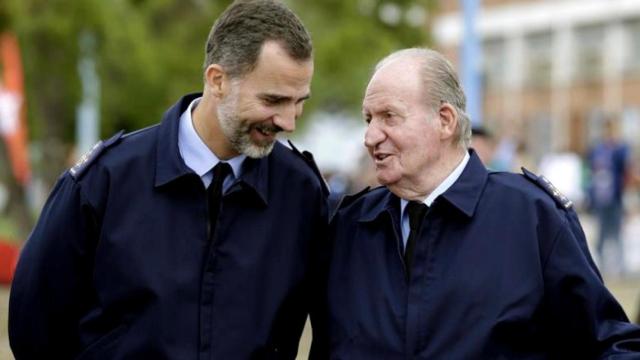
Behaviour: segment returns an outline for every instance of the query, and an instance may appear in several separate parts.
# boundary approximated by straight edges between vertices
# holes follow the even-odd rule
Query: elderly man
[[[161,124],[127,135],[118,135],[100,144],[78,164],[64,174],[53,191],[21,255],[11,293],[9,321],[10,342],[16,359],[295,359],[302,329],[315,301],[317,247],[326,240],[326,189],[311,158],[275,142],[277,132],[292,131],[309,94],[313,68],[311,38],[299,19],[281,3],[268,0],[247,0],[234,2],[215,22],[205,46],[204,93],[185,96],[166,112]]]
[[[365,144],[375,165],[377,178],[383,186],[344,200],[332,220],[333,245],[328,287],[331,357],[338,359],[586,359],[622,354],[639,357],[640,329],[630,324],[620,306],[604,286],[587,250],[584,236],[570,202],[556,191],[545,179],[532,174],[489,173],[474,151],[468,149],[470,122],[465,112],[465,98],[453,68],[438,52],[425,49],[409,49],[394,53],[380,62],[367,88],[362,110],[368,125]]]

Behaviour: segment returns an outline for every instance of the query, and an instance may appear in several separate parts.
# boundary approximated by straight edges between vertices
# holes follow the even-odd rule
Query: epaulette
[[[152,129],[160,126],[160,123],[156,123],[146,127],[130,132],[124,134],[120,137],[123,139],[142,133]]]
[[[110,138],[104,141],[100,141],[94,145],[91,149],[82,156],[74,166],[70,168],[69,172],[74,179],[77,180],[83,175],[86,170],[104,151],[106,149],[118,142],[122,137],[125,131],[121,130]]]
[[[321,183],[322,189],[325,196],[329,196],[329,188],[326,181],[322,175],[311,153],[307,151],[300,152],[293,144],[289,139],[288,143],[293,153],[297,155],[302,158],[304,162],[308,165],[319,179]]]
[[[343,196],[336,207],[338,209],[347,207],[348,206],[353,203],[353,202],[367,193],[371,190],[371,186],[366,186],[365,188],[360,191],[356,193]]]
[[[535,174],[523,167],[522,168],[523,173],[527,179],[531,181],[544,190],[554,199],[557,204],[566,209],[572,208],[573,204],[571,200],[570,200],[557,189],[547,178],[543,176],[539,176]]]
[[[329,221],[331,221],[340,209],[347,207],[359,198],[370,191],[370,185],[360,191],[354,194],[347,195],[343,195],[336,203],[334,207],[330,211]]]

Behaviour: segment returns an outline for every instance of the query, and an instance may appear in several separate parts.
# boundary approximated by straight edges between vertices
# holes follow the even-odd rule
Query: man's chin
[[[391,186],[397,183],[400,179],[400,177],[396,175],[392,174],[384,173],[379,173],[375,175],[378,182],[379,183],[384,186]]]
[[[268,156],[272,151],[275,145],[275,141],[264,145],[251,144],[244,147],[241,152],[248,157],[256,159],[262,158]]]

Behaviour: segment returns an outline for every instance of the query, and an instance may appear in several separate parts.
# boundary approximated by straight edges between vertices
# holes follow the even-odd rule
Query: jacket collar
[[[179,118],[185,110],[186,111],[190,103],[195,99],[202,96],[201,92],[184,96],[165,113],[159,128],[156,144],[156,163],[155,186],[160,187],[193,172],[185,163],[180,154],[178,146]],[[250,188],[266,206],[268,195],[268,160],[273,154],[261,159],[254,159],[246,158],[243,164],[243,172],[238,181],[243,186]],[[276,144],[276,147],[281,145]]]
[[[181,115],[195,98],[199,97],[203,94],[190,94],[183,97],[175,104],[165,112],[157,134],[156,149],[156,163],[155,186],[159,187],[171,182],[174,180],[192,172],[186,165],[179,152],[178,143],[179,120]]]
[[[488,178],[488,173],[485,167],[473,149],[469,149],[470,158],[461,175],[452,186],[440,196],[468,217],[472,217],[474,214]],[[399,206],[400,200],[396,195],[385,189],[382,195],[374,197],[373,203],[363,207],[363,211],[359,219],[362,222],[372,222],[388,210],[393,217],[394,211],[399,212]]]
[[[463,213],[468,217],[472,217],[474,214],[488,178],[488,172],[484,165],[479,158],[473,149],[469,149],[470,158],[463,172],[455,183],[446,191],[441,196],[452,205]]]
[[[244,160],[242,173],[236,184],[240,184],[241,187],[250,190],[261,202],[265,207],[268,203],[268,197],[269,193],[268,188],[269,171],[268,160],[276,150],[276,147],[281,144],[276,143],[272,152],[269,156],[260,159],[248,158]],[[229,191],[231,192],[235,191],[235,186]]]
[[[379,187],[370,191],[376,195],[367,198],[371,202],[366,204],[362,207],[362,211],[359,220],[361,222],[371,222],[379,218],[382,214],[387,213],[392,217],[397,213],[399,216],[400,200],[401,199],[384,187]]]

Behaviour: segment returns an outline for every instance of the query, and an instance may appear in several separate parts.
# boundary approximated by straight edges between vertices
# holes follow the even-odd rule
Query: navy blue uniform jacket
[[[177,146],[179,117],[193,99],[194,95],[182,99],[167,112],[159,125],[129,135],[115,137],[97,147],[87,163],[66,172],[56,184],[20,257],[10,299],[10,344],[18,359],[294,359],[307,314],[314,308],[315,247],[326,238],[326,189],[304,156],[278,143],[268,158],[245,160],[243,174],[224,196],[213,242],[208,242],[208,214],[206,190],[200,178],[184,164]]]
[[[410,280],[406,282],[400,246],[400,199],[384,188],[377,188],[355,199],[346,199],[332,221],[333,246],[328,289],[331,359],[589,359],[593,358],[640,359],[640,329],[629,323],[622,309],[605,287],[587,249],[585,238],[575,213],[559,195],[555,198],[541,186],[543,181],[532,174],[488,173],[476,154],[471,151],[471,158],[459,179],[432,204],[421,227]]]

